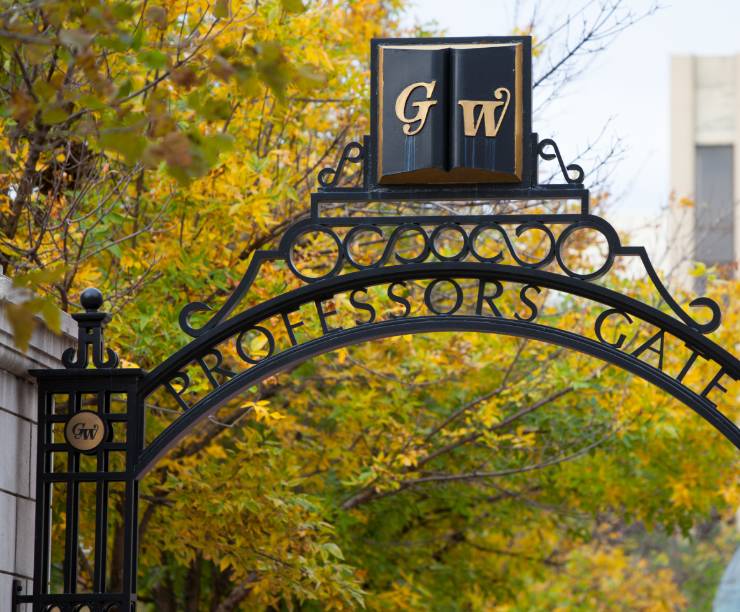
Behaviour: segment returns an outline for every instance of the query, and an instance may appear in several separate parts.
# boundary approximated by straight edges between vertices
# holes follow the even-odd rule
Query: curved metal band
[[[736,446],[740,449],[740,429],[705,399],[664,373],[628,354],[596,341],[565,331],[521,321],[490,317],[466,316],[425,316],[390,320],[379,323],[339,331],[288,349],[244,371],[213,391],[181,416],[152,442],[143,452],[135,469],[136,478],[141,478],[148,470],[188,433],[197,422],[211,414],[225,402],[262,380],[309,359],[346,346],[398,335],[436,332],[467,331],[500,334],[533,339],[573,349],[617,366],[638,376],[659,387],[692,409],[711,424]]]
[[[395,319],[335,332],[290,348],[251,367],[217,388],[181,416],[144,450],[137,472],[143,473],[186,434],[195,423],[245,388],[294,364],[343,346],[400,334],[446,331],[477,331],[526,337],[575,349],[623,368],[660,387],[697,412],[740,448],[740,430],[708,401],[663,372],[640,360],[615,348],[569,332],[527,322],[478,316],[455,315]],[[143,379],[140,393],[145,397],[173,378],[182,367],[226,339],[274,314],[298,307],[302,304],[368,285],[426,278],[468,278],[516,282],[554,289],[581,296],[631,314],[670,333],[704,356],[716,360],[734,380],[740,378],[740,362],[719,346],[674,318],[631,298],[582,280],[567,278],[544,271],[491,264],[443,262],[428,264],[416,264],[368,270],[328,279],[296,290],[263,303],[223,323],[184,347]]]
[[[566,292],[625,311],[674,335],[702,355],[708,355],[724,366],[730,375],[740,379],[740,362],[724,349],[687,325],[653,307],[610,289],[580,279],[567,277],[542,270],[497,264],[464,262],[435,262],[410,264],[365,270],[325,279],[300,288],[264,302],[225,321],[209,330],[175,353],[148,375],[142,383],[142,392],[147,395],[166,382],[178,371],[191,360],[208,352],[213,346],[275,314],[296,308],[315,299],[326,299],[334,294],[368,285],[428,278],[468,278],[517,282]]]

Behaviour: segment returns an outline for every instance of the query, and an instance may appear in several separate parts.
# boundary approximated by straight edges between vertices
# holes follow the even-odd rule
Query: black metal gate
[[[65,370],[35,370],[39,388],[36,536],[33,594],[14,593],[13,607],[30,602],[35,610],[134,610],[136,601],[138,480],[201,419],[247,388],[299,362],[341,347],[395,335],[443,331],[472,331],[530,338],[570,348],[630,371],[686,404],[740,449],[740,429],[718,410],[713,399],[740,378],[740,361],[706,337],[721,325],[720,307],[703,296],[691,301],[692,312],[704,313],[703,322],[681,308],[662,283],[643,248],[624,246],[609,222],[591,213],[582,167],[565,164],[554,141],[527,134],[521,184],[413,185],[380,185],[377,181],[378,148],[375,137],[347,144],[336,167],[319,172],[320,190],[312,195],[310,214],[287,229],[276,249],[256,252],[240,284],[220,309],[198,328],[192,318],[211,309],[199,301],[183,308],[179,324],[193,339],[153,371],[117,368],[118,357],[103,344],[103,297],[94,289],[82,293],[84,313],[73,315],[79,325],[79,346],[64,355]],[[583,298],[599,307],[590,335],[542,324],[535,297],[544,288]],[[640,264],[666,308],[660,309],[595,282],[612,270],[616,258],[627,258]],[[287,266],[300,286],[264,302],[241,308],[265,262]],[[79,593],[77,576],[81,496],[95,507],[92,593]],[[564,254],[566,241],[581,229],[599,234],[607,250],[602,264],[584,273],[570,268]],[[52,498],[64,500],[63,585],[60,593],[51,593]],[[112,568],[107,553],[111,491],[115,489],[124,523],[123,566]],[[297,253],[308,235],[319,236],[332,247],[323,273],[308,272]],[[177,415],[171,425],[152,437],[145,430],[145,406],[154,398],[168,402]],[[605,326],[616,321],[650,327],[650,337],[635,346],[623,334],[609,335]],[[670,373],[663,368],[665,338],[677,339],[686,350],[680,371]],[[564,213],[520,212],[522,202],[545,204],[564,200],[577,203],[576,210]],[[544,246],[539,258],[526,257],[517,251],[514,238],[537,232]],[[563,183],[539,184],[538,161],[557,161]],[[312,337],[301,335],[308,326],[298,309],[307,304],[315,309],[320,331]],[[347,164],[360,165],[363,180],[358,187],[340,186]],[[699,360],[711,363],[714,374],[699,385],[688,376]],[[514,313],[502,313],[496,301],[513,288],[521,307]],[[372,293],[392,302],[397,310],[381,319],[369,298]],[[353,307],[353,325],[340,327],[336,308],[337,299]],[[388,204],[420,206],[424,214],[388,215]],[[416,255],[400,254],[397,244],[411,238],[417,246]],[[497,236],[498,252],[483,251],[481,241],[492,234]],[[263,351],[255,355],[244,340],[261,335]],[[456,214],[456,204],[474,202],[476,214]],[[370,211],[362,215],[344,214],[337,202]],[[378,245],[372,254],[357,255],[369,238]],[[440,248],[445,236],[455,238],[456,253]],[[413,281],[423,288],[415,298],[403,290]],[[446,202],[452,214],[440,214],[429,203]],[[435,298],[442,288],[445,300]]]

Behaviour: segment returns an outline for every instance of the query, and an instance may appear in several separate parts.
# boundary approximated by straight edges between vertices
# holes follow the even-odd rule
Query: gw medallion
[[[107,436],[107,427],[105,421],[96,413],[91,411],[83,410],[72,415],[66,423],[64,431],[65,441],[76,450],[85,453],[93,453],[103,442]]]

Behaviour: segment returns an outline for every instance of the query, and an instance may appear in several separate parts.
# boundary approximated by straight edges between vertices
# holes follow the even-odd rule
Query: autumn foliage
[[[661,391],[622,372],[565,349],[512,338],[469,333],[392,338],[327,354],[248,390],[201,426],[145,478],[141,497],[140,602],[150,610],[368,609],[499,610],[675,610],[712,595],[691,570],[723,558],[703,544],[709,534],[730,533],[726,525],[739,502],[736,450],[704,422]],[[270,246],[288,224],[304,215],[319,170],[337,158],[343,144],[368,132],[369,38],[402,34],[397,0],[123,1],[50,1],[0,4],[0,100],[3,149],[0,155],[0,259],[19,289],[32,289],[35,296],[10,312],[20,344],[27,342],[35,313],[58,327],[56,306],[72,311],[83,287],[99,286],[114,317],[106,334],[128,365],[150,369],[188,341],[176,322],[181,307],[195,299],[222,305],[256,250]],[[712,339],[732,349],[738,331],[738,284],[710,282],[710,294],[725,305],[725,320]],[[544,315],[564,329],[583,329],[589,305],[537,296]],[[256,283],[254,300],[284,293],[290,282],[286,268],[276,265]],[[650,286],[616,274],[611,286],[657,303]],[[161,430],[172,418],[160,406],[148,406],[148,427]],[[737,417],[737,387],[718,401],[727,414]],[[668,356],[666,368],[682,367]]]

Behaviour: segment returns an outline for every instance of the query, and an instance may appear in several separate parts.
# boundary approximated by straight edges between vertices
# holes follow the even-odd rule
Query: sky
[[[558,143],[566,163],[573,160],[607,128],[596,144],[597,150],[606,151],[618,138],[624,150],[623,156],[614,168],[611,183],[614,200],[609,216],[618,228],[631,229],[658,215],[670,196],[669,162],[670,139],[669,122],[670,57],[675,54],[728,55],[740,52],[740,0],[662,0],[660,10],[626,30],[592,60],[588,68],[564,90],[546,102],[543,112],[535,116],[533,129],[543,138],[552,136]],[[512,32],[515,20],[512,0],[413,0],[406,23],[435,21],[450,36],[505,35]],[[543,16],[543,23],[576,11],[589,0],[541,0],[547,14]],[[651,0],[624,0],[625,6],[638,14],[652,5]]]

